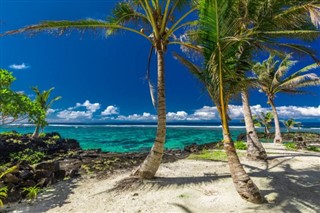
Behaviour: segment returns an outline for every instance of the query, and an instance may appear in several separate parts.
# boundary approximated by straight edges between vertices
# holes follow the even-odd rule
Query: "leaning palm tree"
[[[294,43],[289,43],[290,40],[286,40],[274,39],[283,37],[301,39],[309,41],[318,37],[320,32],[316,29],[320,27],[320,5],[318,2],[311,0],[293,0],[289,1],[285,0],[271,1],[259,0],[253,1],[246,0],[242,1],[238,1],[238,17],[242,22],[238,25],[240,33],[247,37],[247,42],[244,42],[239,49],[242,58],[246,58],[248,62],[252,60],[254,52],[262,50],[284,54],[288,50],[292,52],[297,52],[315,57],[314,53],[304,46]],[[247,84],[241,91],[242,102],[247,134],[252,137],[247,137],[247,142],[255,147],[250,155],[254,157],[254,159],[266,159],[267,155],[261,143],[260,142],[255,129],[249,102],[248,89],[253,85]],[[243,79],[247,78],[244,74]]]
[[[253,71],[257,79],[258,83],[258,87],[266,94],[268,101],[272,109],[274,120],[275,130],[275,134],[274,143],[282,143],[282,140],[278,116],[274,100],[277,93],[281,92],[285,93],[294,94],[302,94],[306,92],[301,90],[299,88],[310,86],[315,86],[320,84],[320,77],[313,73],[305,73],[313,69],[318,68],[319,64],[315,63],[307,66],[289,75],[286,75],[291,67],[297,62],[290,60],[290,54],[279,64],[279,60],[275,60],[275,56],[271,55],[267,60],[266,60],[261,63],[257,63],[253,68]]]
[[[157,68],[158,79],[157,84],[157,104],[156,104],[158,116],[157,132],[154,144],[148,156],[133,174],[148,179],[153,178],[160,165],[163,156],[166,133],[166,110],[165,87],[165,71],[164,54],[166,53],[168,45],[182,45],[192,47],[186,42],[182,42],[176,34],[185,27],[194,23],[190,21],[186,21],[186,17],[195,12],[197,8],[193,6],[187,7],[194,1],[180,0],[127,0],[117,4],[112,15],[106,21],[89,19],[76,21],[46,21],[36,25],[29,26],[16,30],[10,31],[4,34],[5,35],[27,32],[37,32],[41,31],[56,32],[60,35],[68,31],[75,29],[82,31],[91,30],[96,30],[100,29],[106,31],[106,35],[112,34],[118,30],[124,30],[132,32],[144,38],[149,41],[152,48],[156,51],[158,67]],[[186,8],[178,19],[176,13],[178,9],[184,9]],[[151,83],[149,88],[153,89]]]
[[[263,0],[253,1],[200,1],[203,6],[202,12],[210,15],[204,16],[207,21],[204,28],[208,31],[212,30],[212,33],[205,33],[201,39],[205,48],[203,51],[209,66],[204,69],[199,68],[194,64],[178,55],[175,56],[191,70],[197,77],[202,81],[206,87],[210,96],[217,106],[222,120],[223,126],[227,126],[228,118],[226,114],[227,106],[220,103],[228,103],[228,101],[234,91],[243,91],[242,95],[247,132],[251,139],[248,142],[252,143],[254,149],[250,149],[250,155],[256,159],[266,159],[266,152],[261,144],[255,131],[249,104],[246,86],[247,84],[239,84],[239,82],[243,83],[248,82],[245,78],[245,72],[251,70],[252,66],[251,63],[254,51],[262,49],[264,50],[278,52],[283,49],[295,50],[299,52],[309,54],[314,57],[313,53],[308,49],[300,45],[280,42],[273,38],[293,35],[311,40],[317,36],[319,32],[310,26],[310,20],[308,12],[312,13],[312,19],[315,25],[317,25],[317,7],[313,1],[306,1],[302,4],[295,0],[291,1],[267,1]],[[289,23],[285,18],[290,17],[297,17],[296,24]],[[230,17],[235,22],[223,23],[220,28],[218,25]],[[227,49],[232,49],[233,57],[227,57]],[[239,41],[237,45],[229,45],[232,39]],[[224,59],[224,63],[210,63],[210,61],[219,62],[219,59]],[[233,38],[231,32],[236,33],[239,37]],[[302,30],[304,25],[309,30]],[[226,37],[222,38],[220,33],[224,34]],[[222,16],[217,19],[217,13]],[[225,132],[228,132],[227,128],[223,128]],[[212,74],[214,69],[217,75]],[[238,63],[232,65],[236,60]],[[233,70],[233,75],[229,72]],[[234,180],[238,177],[233,176]],[[219,82],[220,78],[224,80]],[[225,46],[221,45],[225,42]],[[220,85],[218,89],[216,85]]]
[[[35,93],[36,95],[35,99],[35,103],[38,104],[41,109],[46,113],[47,113],[53,103],[61,99],[63,97],[59,96],[55,97],[49,101],[49,100],[51,93],[54,89],[54,87],[53,87],[46,91],[47,90],[45,90],[41,92],[39,90],[37,87],[32,87],[32,89]],[[33,138],[38,138],[39,136],[39,132],[40,128],[44,128],[47,124],[46,120],[37,116],[36,116],[33,122],[35,123],[36,127],[32,135]]]
[[[250,178],[243,168],[237,155],[229,130],[228,104],[231,97],[241,85],[237,82],[239,74],[233,70],[235,66],[244,66],[246,63],[239,63],[236,57],[237,49],[240,43],[236,37],[237,33],[236,4],[237,1],[231,0],[199,0],[199,29],[194,35],[190,34],[196,38],[201,45],[205,63],[203,70],[190,61],[177,54],[174,54],[205,86],[211,98],[217,107],[221,119],[223,135],[224,148],[228,157],[228,163],[231,175],[237,191],[243,199],[259,204],[262,200],[259,190]]]

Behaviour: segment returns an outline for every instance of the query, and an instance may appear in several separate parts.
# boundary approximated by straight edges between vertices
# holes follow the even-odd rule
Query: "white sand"
[[[136,182],[130,184],[128,188],[114,189],[118,182],[129,176],[129,171],[120,172],[106,179],[101,180],[88,178],[76,181],[62,182],[55,186],[54,189],[39,196],[38,201],[31,205],[24,202],[10,208],[14,212],[64,212],[130,212],[134,213],[143,212],[152,212],[156,213],[167,212],[205,213],[210,212],[320,212],[320,154],[312,152],[289,152],[284,150],[282,145],[265,144],[270,159],[267,163],[250,162],[244,158],[241,160],[246,170],[260,189],[263,196],[267,195],[270,202],[259,205],[249,203],[241,199],[235,190],[226,162],[212,161],[182,160],[172,163],[163,164],[157,174],[157,178],[152,181]]]

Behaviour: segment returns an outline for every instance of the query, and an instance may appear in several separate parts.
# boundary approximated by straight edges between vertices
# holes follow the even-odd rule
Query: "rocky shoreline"
[[[93,150],[82,150],[78,142],[74,139],[66,139],[61,137],[59,133],[49,133],[37,139],[33,139],[30,135],[22,135],[15,132],[10,133],[0,134],[0,187],[7,187],[7,197],[2,198],[3,204],[17,202],[27,197],[27,189],[33,187],[39,189],[45,188],[62,180],[89,175],[96,177],[107,177],[117,170],[126,169],[132,169],[137,166],[144,160],[148,153],[144,152],[122,153],[102,152],[101,149]],[[187,157],[192,153],[196,153],[204,149],[222,148],[223,144],[215,142],[201,145],[193,144],[186,146],[181,150],[166,150],[163,158],[163,162],[173,162]],[[288,141],[294,142],[302,148],[309,146],[311,143],[320,145],[320,134],[314,133],[299,133],[293,134],[289,133],[285,133],[284,138]],[[238,140],[245,140],[245,134],[238,135]],[[258,136],[265,138],[263,133]]]
[[[144,152],[124,153],[119,153],[103,152],[99,149],[95,150],[82,150],[78,142],[73,139],[65,139],[61,137],[59,133],[49,133],[42,137],[37,139],[30,138],[30,135],[21,135],[15,132],[0,135],[0,174],[2,174],[0,180],[0,188],[6,186],[7,188],[7,197],[2,199],[4,204],[9,203],[16,202],[26,198],[27,194],[25,189],[33,187],[41,189],[66,179],[80,177],[84,175],[89,175],[105,177],[111,174],[116,170],[125,169],[131,169],[138,165],[144,160],[148,153]],[[217,143],[209,143],[202,145],[194,144],[187,146],[182,150],[166,150],[163,158],[163,162],[172,162],[187,157],[191,153],[197,152],[203,149],[211,149],[217,147]]]

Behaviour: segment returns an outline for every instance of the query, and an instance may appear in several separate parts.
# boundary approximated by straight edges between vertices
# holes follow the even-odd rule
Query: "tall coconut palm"
[[[253,71],[256,76],[258,83],[260,89],[266,94],[268,101],[267,103],[271,106],[273,114],[274,120],[275,130],[275,134],[274,143],[282,143],[281,131],[280,130],[279,119],[274,100],[276,96],[276,94],[280,92],[292,94],[301,94],[306,93],[299,88],[310,86],[315,86],[320,84],[320,77],[313,73],[305,73],[313,69],[318,68],[319,64],[315,63],[307,66],[289,75],[286,75],[291,67],[297,62],[290,60],[291,55],[288,55],[280,64],[278,60],[275,60],[275,56],[271,55],[267,60],[266,60],[261,63],[258,62],[253,68]]]
[[[255,1],[243,0],[245,1],[239,1],[238,18],[241,19],[241,24],[238,25],[241,34],[245,34],[247,38],[247,42],[244,42],[241,48],[238,49],[245,54],[248,61],[252,61],[252,56],[254,52],[261,49],[282,54],[284,53],[282,52],[288,50],[310,55],[315,59],[314,53],[304,46],[291,43],[287,40],[274,40],[277,38],[289,37],[290,38],[297,38],[307,40],[316,39],[320,32],[316,28],[320,26],[320,4],[312,0],[296,1],[298,0],[288,1],[284,0],[272,1],[259,0]],[[249,144],[254,145],[252,151],[248,150],[248,154],[255,159],[265,159],[267,156],[254,128],[254,124],[248,98],[248,86],[247,88],[243,88],[241,94],[247,134],[250,133],[251,137],[247,137]]]
[[[245,63],[240,63],[236,55],[239,45],[238,38],[234,36],[237,35],[237,21],[236,17],[237,1],[229,0],[199,0],[199,40],[202,50],[205,63],[205,69],[200,69],[192,63],[177,55],[181,62],[188,66],[193,73],[203,82],[211,98],[217,107],[221,119],[224,143],[224,148],[228,157],[228,163],[233,181],[237,190],[241,197],[251,202],[260,203],[262,200],[259,190],[247,174],[242,166],[238,157],[230,134],[228,120],[228,104],[231,97],[239,86],[237,82],[240,73],[234,72],[234,67],[238,65],[243,67]]]
[[[49,101],[49,100],[51,93],[54,89],[54,87],[53,87],[46,91],[47,90],[45,90],[41,92],[39,90],[37,87],[32,87],[32,89],[35,93],[36,95],[35,99],[35,103],[39,105],[42,110],[46,113],[47,113],[53,103],[61,99],[63,97],[59,96],[55,97]],[[47,121],[46,123],[45,119],[40,119],[37,117],[36,116],[33,122],[35,123],[36,127],[32,135],[33,138],[38,138],[39,136],[39,130],[47,125]]]
[[[172,44],[177,45],[184,45],[193,48],[187,43],[176,39],[175,33],[178,33],[183,28],[194,23],[186,20],[186,17],[196,11],[196,7],[187,7],[194,1],[180,0],[127,0],[117,4],[112,15],[106,21],[89,19],[77,21],[46,21],[36,25],[29,26],[16,30],[10,31],[4,34],[5,35],[27,32],[36,32],[41,31],[56,32],[60,35],[67,31],[75,29],[82,31],[91,30],[105,30],[107,36],[118,30],[123,30],[130,31],[141,36],[149,41],[151,45],[155,50],[157,54],[157,72],[158,76],[157,85],[157,104],[158,121],[156,137],[152,148],[148,156],[134,173],[142,178],[153,178],[160,165],[163,156],[166,131],[166,110],[165,87],[165,70],[164,55],[167,50],[167,46]],[[178,19],[176,13],[178,9],[186,9]]]
[[[239,82],[244,82],[245,72],[251,70],[250,62],[254,51],[261,49],[279,52],[279,47],[285,49],[296,50],[300,52],[309,54],[313,56],[312,52],[300,45],[292,44],[277,41],[273,38],[285,35],[296,35],[303,38],[312,39],[320,33],[310,26],[310,17],[306,18],[307,11],[313,11],[313,18],[317,16],[316,9],[313,4],[297,5],[298,1],[291,1],[295,3],[291,3],[287,1],[267,1],[263,0],[257,1],[213,1],[200,1],[202,5],[206,5],[200,11],[200,20],[206,20],[206,23],[202,22],[202,26],[206,31],[200,38],[200,42],[204,47],[203,51],[208,65],[205,70],[197,68],[197,66],[178,55],[175,56],[190,69],[206,86],[209,94],[217,106],[222,119],[223,129],[224,133],[229,131],[227,127],[228,119],[226,113],[228,100],[234,92],[240,90],[244,91],[242,95],[246,120],[247,131],[250,135],[253,149],[249,150],[254,158],[266,159],[266,153],[258,139],[254,127],[247,94],[243,86],[247,84],[239,85]],[[282,23],[280,26],[286,26],[281,22],[288,16],[295,14],[298,18],[297,23],[291,26],[286,28],[278,26],[270,22],[271,18]],[[306,26],[307,30],[296,32],[296,27]],[[226,145],[232,139],[228,139],[228,134],[224,134]],[[233,178],[237,186],[237,176],[233,174]],[[240,41],[235,45],[230,45],[235,41]],[[243,191],[237,188],[240,195]],[[231,36],[238,34],[237,38]],[[242,166],[237,163],[239,169]],[[232,162],[235,158],[230,157]],[[208,15],[201,17],[204,13]],[[263,33],[268,29],[268,33]],[[230,172],[233,173],[233,167]],[[273,17],[275,13],[277,17]],[[233,24],[230,20],[234,20]],[[233,155],[229,152],[229,156]]]

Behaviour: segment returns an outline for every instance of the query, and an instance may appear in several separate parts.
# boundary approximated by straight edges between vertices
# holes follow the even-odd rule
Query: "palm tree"
[[[272,112],[268,112],[266,113],[262,112],[259,114],[257,114],[253,116],[254,126],[258,127],[263,126],[264,128],[264,132],[266,136],[270,134],[270,132],[269,130],[271,126],[270,125],[273,119],[273,115]]]
[[[38,31],[56,32],[60,35],[68,31],[75,29],[82,31],[89,30],[98,30],[96,29],[106,30],[106,35],[109,35],[118,30],[123,30],[130,31],[147,39],[155,50],[157,54],[157,58],[158,68],[157,72],[158,76],[157,85],[157,106],[158,120],[156,138],[149,154],[144,161],[133,174],[148,179],[153,178],[160,165],[163,156],[166,133],[166,110],[165,87],[165,71],[164,54],[166,53],[168,45],[183,45],[187,47],[194,48],[188,43],[177,40],[175,34],[183,28],[195,23],[186,20],[186,17],[195,12],[197,8],[193,6],[182,13],[180,18],[176,19],[175,12],[179,9],[183,9],[194,1],[180,0],[127,0],[117,4],[112,15],[105,21],[92,19],[75,21],[46,21],[36,25],[29,26],[16,30],[10,31],[4,34],[5,35],[27,32],[40,32]]]
[[[307,48],[301,45],[293,44],[287,41],[274,40],[277,38],[287,37],[292,38],[297,38],[307,40],[315,39],[319,34],[316,28],[320,26],[319,22],[320,12],[320,8],[319,4],[312,0],[296,1],[298,0],[288,1],[284,0],[272,1],[259,0],[255,1],[247,1],[239,1],[238,18],[242,20],[239,26],[240,33],[247,37],[247,42],[244,42],[239,50],[242,55],[241,57],[247,59],[247,61],[252,61],[252,55],[257,50],[264,50],[283,54],[283,51],[288,50],[310,55],[315,58],[314,54]],[[241,94],[247,134],[250,133],[251,137],[247,137],[247,142],[255,147],[250,155],[255,156],[254,159],[266,159],[267,156],[263,147],[259,140],[255,129],[249,102],[248,91],[250,84],[248,84],[241,90]]]
[[[301,124],[301,122],[297,122],[293,119],[292,118],[285,121],[282,121],[282,122],[286,128],[288,133],[289,131],[290,133],[290,131],[293,127],[297,125],[297,126]]]
[[[242,198],[254,203],[258,203],[262,202],[262,198],[258,189],[243,168],[238,157],[229,131],[228,103],[232,95],[236,93],[240,86],[237,82],[239,74],[233,71],[236,65],[243,66],[235,56],[239,45],[238,38],[234,37],[237,33],[237,20],[235,16],[236,5],[236,1],[230,0],[199,0],[199,25],[198,40],[202,48],[205,64],[205,68],[201,69],[196,65],[177,54],[175,55],[205,86],[211,98],[217,107],[221,119],[223,135],[224,148],[228,157],[228,163],[233,181],[238,192]]]
[[[35,99],[35,103],[39,105],[42,110],[46,113],[47,113],[50,108],[51,108],[52,104],[62,98],[61,96],[54,97],[54,98],[49,101],[49,100],[51,93],[54,89],[54,87],[53,87],[46,91],[45,89],[42,93],[41,93],[37,87],[32,87],[32,89],[35,93],[36,95]],[[45,118],[42,118],[38,116],[37,115],[33,121],[35,123],[36,127],[33,134],[32,135],[33,138],[38,138],[39,136],[39,132],[40,128],[44,128],[47,124],[47,123],[45,120]]]
[[[267,159],[267,155],[265,150],[259,139],[258,135],[255,129],[254,120],[250,107],[248,93],[246,89],[243,89],[241,92],[242,104],[245,123],[247,136],[247,157],[252,160],[265,160]]]
[[[257,63],[253,68],[253,71],[258,81],[259,88],[266,94],[268,101],[272,109],[274,120],[275,130],[275,134],[274,143],[282,143],[282,140],[278,116],[274,101],[276,93],[282,92],[292,94],[302,94],[306,92],[299,90],[302,87],[320,85],[320,77],[313,73],[305,73],[318,67],[318,64],[314,63],[299,70],[290,75],[286,75],[289,70],[296,62],[291,60],[289,54],[279,65],[279,61],[275,61],[274,56],[270,54],[270,57],[266,60],[261,63]]]
[[[206,87],[210,96],[217,106],[222,122],[226,147],[232,152],[227,152],[229,158],[231,173],[234,181],[237,189],[241,196],[248,200],[255,202],[259,200],[258,189],[254,186],[244,184],[242,189],[237,187],[242,183],[238,182],[238,176],[234,172],[234,167],[239,168],[243,175],[251,183],[250,179],[245,173],[241,171],[242,166],[236,162],[238,158],[234,156],[232,148],[232,141],[229,135],[227,109],[227,103],[233,93],[240,90],[245,91],[242,95],[246,120],[247,133],[251,135],[254,154],[262,159],[266,159],[266,154],[255,132],[246,89],[245,88],[246,84],[239,85],[239,82],[246,82],[245,76],[245,72],[251,70],[252,55],[254,51],[263,49],[280,53],[279,49],[287,49],[309,54],[314,57],[311,51],[299,45],[276,41],[274,38],[284,36],[290,36],[294,35],[300,38],[312,39],[319,34],[310,24],[310,20],[308,12],[312,13],[312,19],[317,26],[317,8],[312,1],[304,1],[305,4],[298,4],[299,2],[295,0],[291,1],[240,1],[234,0],[226,1],[212,1],[199,1],[202,6],[202,12],[200,9],[200,23],[202,19],[201,28],[205,31],[200,38],[200,42],[204,48],[203,52],[205,57],[207,67],[203,70],[198,67],[194,64],[178,55],[175,56],[190,69],[190,71],[202,81]],[[297,16],[296,24],[288,24],[287,16]],[[245,198],[245,190],[250,188],[254,189],[251,193],[250,197]],[[304,25],[308,30],[297,31],[297,29],[303,29]],[[232,45],[235,41],[239,41],[236,45]],[[277,22],[281,23],[279,25],[273,24]],[[236,33],[237,37],[233,37]]]

